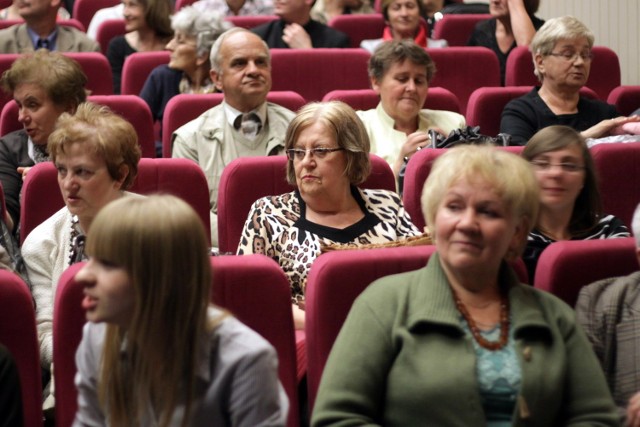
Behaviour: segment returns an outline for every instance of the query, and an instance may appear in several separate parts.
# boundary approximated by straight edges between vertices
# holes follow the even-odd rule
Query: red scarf
[[[427,46],[427,41],[426,32],[424,26],[420,24],[418,33],[414,39],[415,43],[420,46],[426,48]],[[391,28],[387,25],[384,29],[382,38],[384,41],[393,40],[394,38],[391,32]]]

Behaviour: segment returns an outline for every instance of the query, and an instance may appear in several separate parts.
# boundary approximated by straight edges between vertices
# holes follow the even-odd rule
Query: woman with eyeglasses
[[[618,217],[603,214],[597,183],[597,177],[594,164],[585,140],[580,133],[569,127],[556,125],[544,128],[535,134],[527,144],[523,152],[523,157],[531,163],[540,188],[540,212],[535,226],[529,235],[527,244],[523,257],[528,270],[530,282],[533,284],[537,263],[542,251],[552,243],[562,240],[583,240],[626,237],[630,236],[629,230]]]
[[[502,113],[500,132],[512,135],[512,145],[524,145],[539,130],[550,125],[567,125],[579,131],[586,138],[600,138],[609,135],[610,131],[618,126],[631,121],[640,121],[639,116],[621,117],[614,106],[595,99],[590,99],[580,95],[580,90],[587,82],[593,57],[591,50],[594,44],[594,35],[583,23],[571,16],[565,16],[548,20],[535,35],[530,46],[535,68],[534,72],[542,84],[532,89],[529,93],[508,103]]]
[[[255,202],[246,221],[238,249],[238,254],[260,253],[272,257],[283,269],[291,285],[294,320],[298,329],[304,328],[304,291],[308,272],[315,258],[320,255],[322,247],[338,244],[351,244],[360,245],[389,242],[420,234],[402,205],[401,198],[394,192],[383,190],[366,190],[355,187],[366,180],[371,168],[369,157],[370,142],[363,124],[350,106],[338,101],[325,103],[311,103],[301,109],[288,127],[285,139],[285,148],[288,156],[287,179],[290,184],[298,186],[295,191],[281,195],[265,197]]]

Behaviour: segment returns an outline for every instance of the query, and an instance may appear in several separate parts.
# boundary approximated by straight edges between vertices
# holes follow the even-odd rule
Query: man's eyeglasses
[[[309,152],[313,157],[318,159],[322,159],[326,157],[330,153],[343,150],[345,149],[340,147],[334,148],[330,148],[318,147],[320,148],[304,149],[290,149],[286,150],[287,155],[290,160],[296,160],[300,161],[304,159]]]
[[[569,162],[555,164],[544,160],[535,160],[530,162],[535,170],[542,171],[547,171],[551,169],[551,167],[558,166],[562,171],[572,173],[578,172],[585,169],[585,166]]]
[[[552,52],[548,55],[562,58],[568,62],[572,62],[576,61],[580,57],[585,62],[590,62],[593,58],[593,54],[591,51],[579,52],[581,53],[567,51],[565,52],[558,52],[560,53]]]

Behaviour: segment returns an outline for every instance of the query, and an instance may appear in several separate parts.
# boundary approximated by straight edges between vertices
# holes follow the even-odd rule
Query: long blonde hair
[[[188,204],[173,196],[158,195],[138,199],[124,198],[108,204],[96,217],[87,240],[87,249],[90,256],[127,270],[135,293],[134,310],[131,325],[126,329],[110,323],[107,328],[99,382],[99,400],[108,417],[110,424],[119,426],[140,425],[150,405],[158,415],[160,427],[168,425],[177,406],[184,403],[185,409],[182,425],[187,425],[191,406],[195,399],[197,357],[207,330],[211,328],[207,323],[207,309],[209,304],[211,283],[211,269],[205,230],[198,216]],[[124,345],[126,349],[126,360],[120,354]]]

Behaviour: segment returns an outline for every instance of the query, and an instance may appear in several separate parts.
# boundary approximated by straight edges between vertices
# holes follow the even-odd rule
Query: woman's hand
[[[613,129],[626,123],[635,122],[640,122],[640,116],[630,116],[628,117],[622,116],[616,118],[604,120],[593,126],[592,127],[581,132],[581,135],[585,138],[600,138],[606,136],[608,136]]]
[[[395,176],[398,176],[400,170],[404,162],[404,158],[409,158],[418,151],[426,146],[430,144],[430,138],[428,133],[423,131],[416,131],[408,136],[405,142],[402,146],[393,168]]]
[[[640,392],[638,392],[632,396],[629,401],[627,408],[626,414],[627,418],[626,425],[628,427],[640,427]]]
[[[31,167],[18,167],[17,170],[18,173],[21,174],[23,180],[25,179]]]

